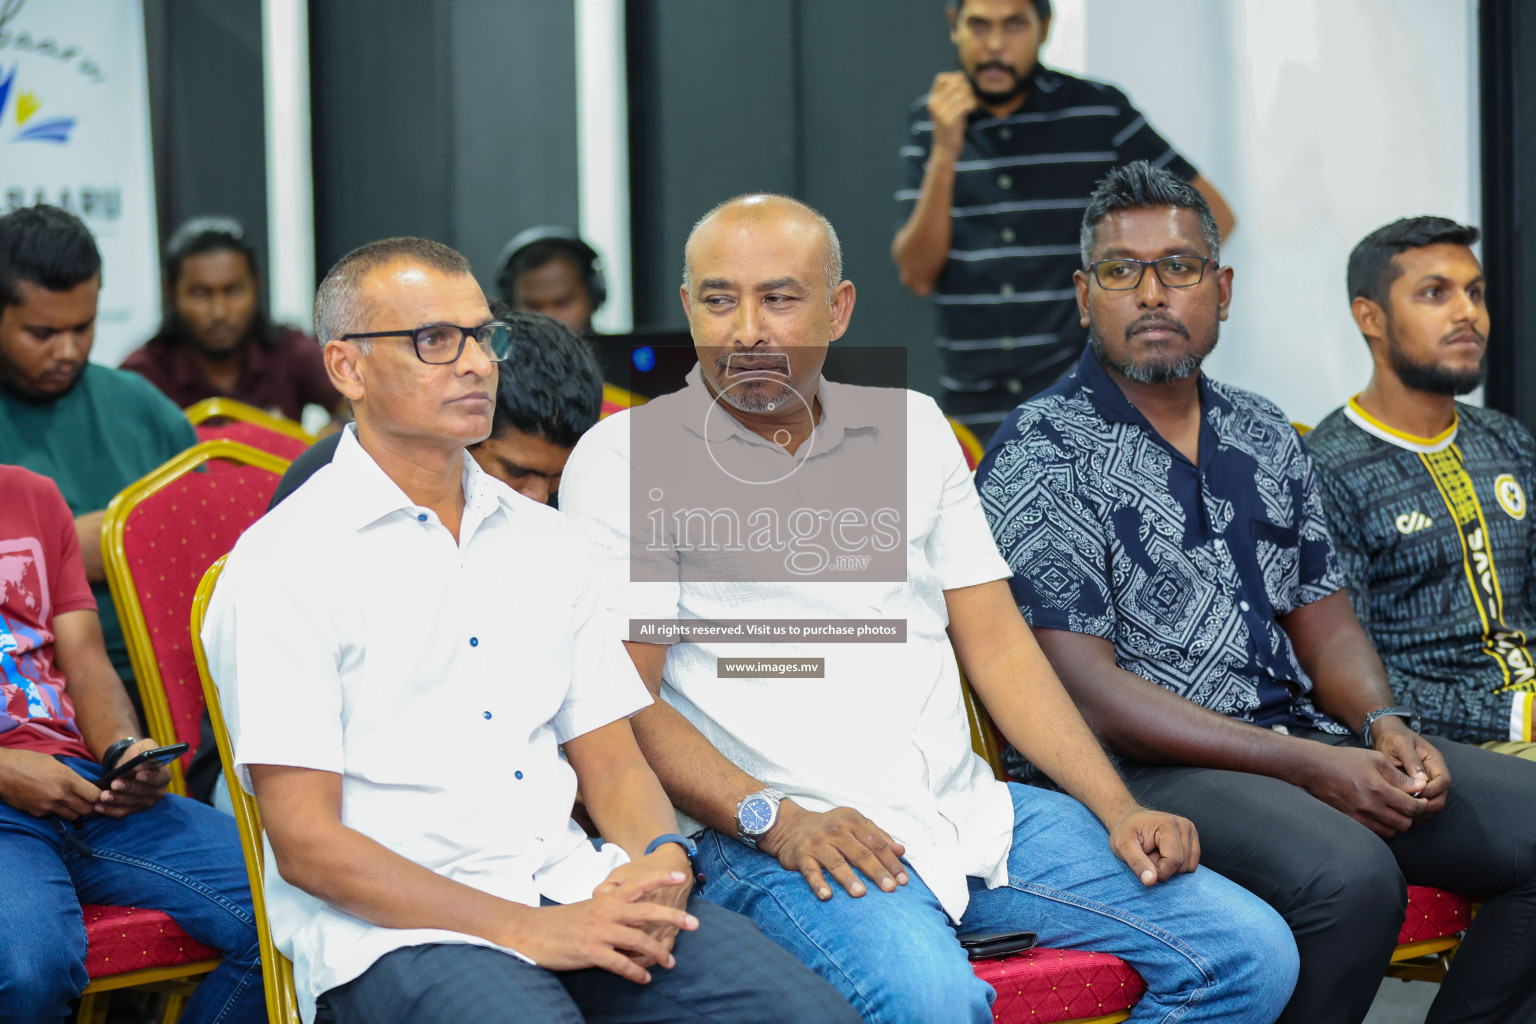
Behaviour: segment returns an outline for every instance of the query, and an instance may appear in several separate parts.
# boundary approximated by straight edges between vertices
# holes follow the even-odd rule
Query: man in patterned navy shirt
[[[1115,170],[1101,182],[1084,217],[1076,300],[1091,343],[1075,374],[1014,411],[978,471],[978,488],[996,539],[1014,574],[1010,584],[1044,651],[1101,737],[1119,758],[1128,785],[1139,800],[1189,816],[1200,831],[1204,861],[1265,899],[1290,922],[1301,956],[1300,979],[1281,1022],[1359,1022],[1369,1010],[1404,916],[1404,880],[1490,894],[1432,1008],[1429,1021],[1536,1019],[1536,946],[1525,939],[1536,910],[1536,765],[1416,733],[1393,700],[1381,662],[1350,607],[1310,460],[1283,414],[1270,402],[1200,374],[1231,301],[1233,271],[1219,264],[1217,227],[1201,194],[1166,172],[1140,162]],[[1016,773],[1038,775],[1015,759]]]

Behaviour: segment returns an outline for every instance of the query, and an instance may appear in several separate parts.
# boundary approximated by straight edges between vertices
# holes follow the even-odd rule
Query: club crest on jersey
[[[1511,474],[1504,474],[1497,477],[1494,484],[1497,501],[1506,513],[1516,520],[1524,519],[1526,511],[1526,498],[1519,482]]]
[[[1396,529],[1403,535],[1408,535],[1433,526],[1433,520],[1416,509],[1412,511],[1399,515],[1394,521]]]

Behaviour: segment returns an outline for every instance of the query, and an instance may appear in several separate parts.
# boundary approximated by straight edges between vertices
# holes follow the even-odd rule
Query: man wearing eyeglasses
[[[490,478],[464,450],[491,434],[499,362],[511,351],[511,327],[494,320],[463,256],[436,242],[402,237],[368,244],[341,258],[317,290],[314,317],[329,377],[355,410],[332,461],[241,538],[215,592],[203,634],[225,707],[241,781],[256,795],[273,858],[267,884],[268,913],[277,947],[292,960],[304,1020],[367,1021],[853,1021],[846,1003],[743,919],[692,897],[694,851],[632,736],[627,717],[652,703],[609,624],[588,553],[563,516]],[[578,787],[607,844],[596,849],[569,817]]]
[[[1328,530],[1315,470],[1294,429],[1274,404],[1200,373],[1232,301],[1233,269],[1220,265],[1215,219],[1198,191],[1144,162],[1109,173],[1096,190],[1084,218],[1076,301],[1092,342],[1073,375],[1013,412],[978,469],[977,484],[994,536],[1012,571],[1012,593],[1085,717],[1120,761],[1128,788],[1141,802],[1188,816],[1200,830],[1203,862],[1267,900],[1290,924],[1301,956],[1300,976],[1282,1023],[1359,1023],[1369,1010],[1404,919],[1406,882],[1487,895],[1428,1017],[1430,1021],[1536,1020],[1536,945],[1529,941],[1536,896],[1536,765],[1418,733],[1406,709],[1396,706],[1380,659],[1352,609]],[[1014,774],[1045,783],[1039,770],[1009,751]]]

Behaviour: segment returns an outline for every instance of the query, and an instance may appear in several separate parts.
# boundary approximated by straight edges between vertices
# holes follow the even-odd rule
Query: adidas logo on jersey
[[[1433,520],[1416,509],[1398,516],[1395,520],[1396,529],[1402,534],[1408,535],[1433,526]]]

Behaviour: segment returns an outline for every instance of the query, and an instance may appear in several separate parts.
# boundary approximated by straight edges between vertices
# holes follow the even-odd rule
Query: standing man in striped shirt
[[[914,103],[908,141],[902,148],[904,186],[895,196],[905,220],[891,247],[903,284],[919,296],[933,295],[938,313],[944,411],[969,426],[984,443],[1011,409],[1055,381],[1074,366],[1087,337],[1076,310],[1073,272],[1078,269],[1078,232],[1083,211],[1097,181],[1114,166],[1143,158],[1193,184],[1207,199],[1224,239],[1236,222],[1222,195],[1156,132],[1123,93],[1109,85],[1068,76],[1041,66],[1037,58],[1050,28],[1051,0],[947,0],[947,16],[962,70],[938,73],[929,94]]]

